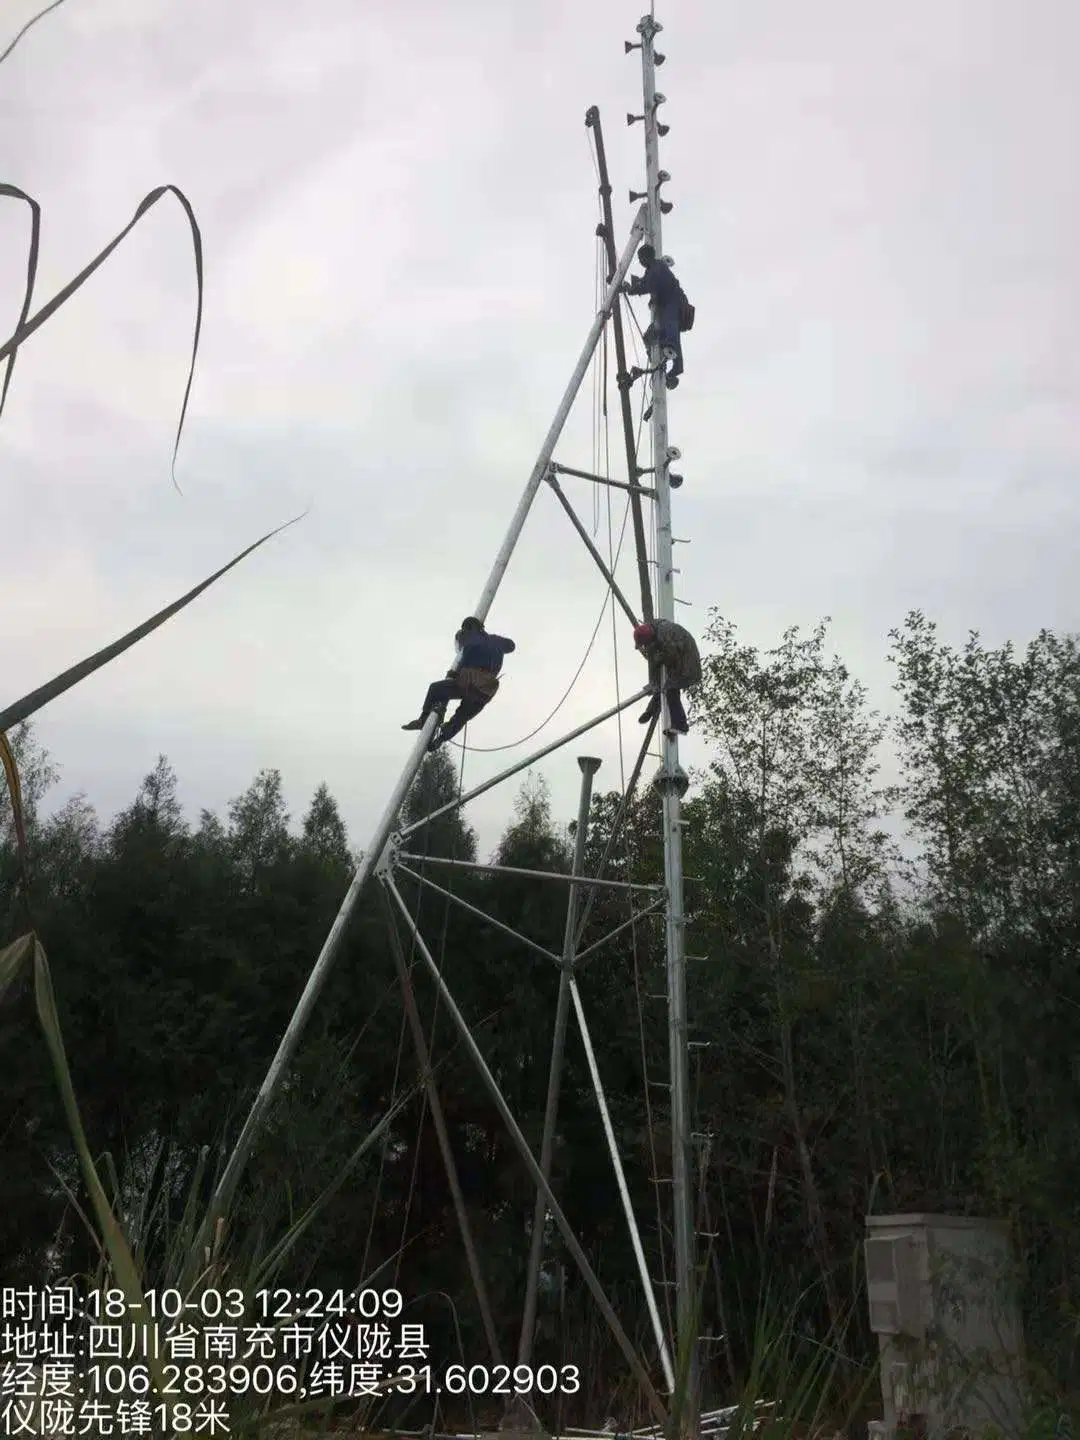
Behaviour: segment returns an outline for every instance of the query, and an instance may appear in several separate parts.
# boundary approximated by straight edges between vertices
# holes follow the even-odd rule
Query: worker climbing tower
[[[557,955],[429,880],[427,864],[505,872],[507,867],[415,854],[417,839],[429,824],[637,704],[650,693],[647,686],[431,813],[403,825],[400,814],[428,753],[438,716],[427,717],[372,835],[223,1173],[206,1224],[227,1216],[239,1180],[337,954],[362,890],[373,881],[381,891],[403,1000],[492,1359],[504,1363],[461,1190],[411,985],[401,932],[408,935],[537,1188],[517,1363],[528,1364],[534,1339],[538,1282],[547,1219],[554,1222],[658,1423],[685,1436],[697,1432],[699,1394],[695,1238],[692,1205],[681,805],[688,783],[662,698],[660,722],[649,725],[596,874],[583,873],[592,784],[600,761],[581,755],[581,794],[573,868],[570,873],[526,872],[568,891],[564,949]],[[651,14],[639,21],[636,42],[625,41],[625,53],[640,52],[643,111],[626,119],[644,128],[645,189],[629,195],[637,206],[624,247],[618,251],[600,118],[595,106],[585,114],[597,158],[603,219],[596,231],[603,245],[607,275],[599,307],[473,613],[485,621],[542,485],[552,491],[630,622],[676,619],[671,494],[683,481],[671,468],[680,453],[669,441],[666,365],[655,323],[643,366],[628,366],[624,314],[634,317],[621,292],[637,250],[645,242],[662,258],[662,217],[674,207],[660,192],[670,177],[660,166],[659,141],[669,130],[657,114],[666,98],[656,90],[656,71],[665,59],[654,46],[662,27]],[[626,926],[581,950],[580,943],[594,894],[604,887],[624,891],[638,906],[631,919],[663,911],[666,961],[672,1157],[670,1226],[674,1241],[676,1314],[675,1335],[665,1334],[650,1269],[635,1220],[578,984],[579,963]],[[400,876],[436,891],[555,967],[553,1040],[543,1135],[539,1155],[533,1154],[399,887]],[[653,1330],[657,1369],[637,1353],[558,1202],[550,1179],[565,1037],[571,1007],[584,1048]],[[627,469],[626,482],[555,461],[555,451],[576,398],[608,326],[613,337]],[[653,781],[662,813],[664,875],[647,884],[608,879],[604,871],[659,728],[659,767]],[[640,596],[640,618],[617,581],[614,560],[604,561],[560,483],[564,476],[628,494]],[[641,455],[641,426],[635,434],[634,399],[650,423],[651,455]],[[671,1398],[663,1401],[656,1380]]]

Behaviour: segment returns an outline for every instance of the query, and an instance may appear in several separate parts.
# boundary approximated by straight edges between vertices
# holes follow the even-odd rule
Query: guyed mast
[[[546,1219],[554,1222],[658,1423],[685,1436],[697,1430],[699,1379],[696,1290],[696,1240],[693,1214],[681,801],[688,783],[679,761],[678,738],[661,710],[659,769],[652,782],[661,803],[664,858],[663,885],[606,879],[605,868],[652,744],[657,721],[649,725],[596,875],[584,874],[592,785],[600,760],[580,755],[581,791],[573,868],[569,874],[525,871],[568,890],[563,953],[555,954],[432,882],[425,873],[429,864],[499,872],[503,867],[414,854],[415,839],[432,820],[464,805],[648,697],[645,687],[433,812],[402,826],[400,814],[426,757],[438,717],[429,715],[389,797],[225,1167],[206,1220],[208,1229],[227,1216],[236,1188],[338,953],[364,887],[373,881],[381,891],[405,1008],[489,1347],[495,1364],[505,1361],[488,1301],[405,959],[402,932],[409,937],[537,1188],[517,1363],[530,1362]],[[585,115],[596,150],[603,218],[597,232],[604,242],[608,273],[603,298],[472,614],[485,622],[541,486],[550,488],[632,625],[639,619],[562,488],[563,475],[628,493],[635,546],[642,620],[676,620],[671,495],[682,481],[670,468],[680,454],[669,442],[668,393],[657,325],[649,333],[647,368],[627,368],[622,287],[639,246],[646,243],[662,258],[662,218],[673,206],[661,193],[670,176],[660,166],[660,139],[668,132],[658,113],[666,98],[656,90],[656,69],[665,61],[654,45],[662,27],[652,14],[642,17],[624,52],[640,52],[643,110],[626,121],[643,126],[646,188],[629,196],[639,204],[622,252],[617,252],[607,164],[597,108]],[[671,1212],[675,1267],[675,1335],[666,1334],[632,1206],[589,1031],[577,974],[586,958],[626,925],[581,950],[580,943],[593,898],[599,889],[622,890],[637,905],[636,916],[664,913],[672,1149]],[[398,886],[401,874],[472,912],[477,920],[509,934],[559,975],[541,1154],[534,1155]],[[666,1403],[605,1293],[552,1190],[551,1167],[566,1030],[571,1008],[581,1037],[646,1299]],[[555,462],[555,449],[608,324],[613,334],[628,474],[625,483]],[[631,406],[633,386],[649,385],[651,463],[641,464]],[[651,557],[643,501],[650,505]]]

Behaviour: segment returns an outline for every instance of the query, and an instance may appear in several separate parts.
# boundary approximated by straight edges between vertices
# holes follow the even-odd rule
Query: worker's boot
[[[432,713],[435,713],[441,721],[444,710],[437,709],[423,712],[419,718],[404,724],[401,728],[405,731],[418,731],[422,730],[427,720]]]
[[[433,736],[428,749],[434,751],[455,737],[464,727],[464,722],[457,724],[457,711],[454,716],[449,720],[442,723]]]

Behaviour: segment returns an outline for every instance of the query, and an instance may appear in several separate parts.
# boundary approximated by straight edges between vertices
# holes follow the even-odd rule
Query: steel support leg
[[[618,1149],[576,978],[571,973],[569,987],[612,1162],[637,1263],[668,1389],[673,1393],[675,1388],[675,1378],[664,1332],[621,1160]]]
[[[493,1363],[501,1366],[502,1358],[489,1301],[479,1264],[467,1212],[424,1033],[398,928],[396,917],[384,887],[379,888],[386,915],[391,944],[402,990],[404,1006],[417,1055],[418,1064],[444,1165],[465,1253]]]
[[[657,724],[655,716],[647,727],[643,742],[612,825],[601,859],[596,870],[596,879],[601,880],[623,823],[629,811],[633,795],[647,756]],[[594,890],[589,892],[582,907],[582,912],[578,927],[577,940],[580,944],[596,895]]]
[[[611,188],[598,107],[592,106],[586,115],[586,126],[593,131],[600,182],[600,193],[604,218],[602,231],[609,273],[614,273],[617,267],[611,199]],[[631,488],[631,509],[641,593],[643,620],[652,623],[654,617],[643,516],[640,496]],[[629,485],[636,488],[640,479],[636,441],[628,387],[621,382],[618,387]],[[627,373],[626,354],[621,303],[615,303],[612,316],[617,372],[619,379]]]
[[[552,468],[547,477],[547,481],[594,561],[606,580],[614,598],[622,608],[632,626],[637,624],[637,617],[614,577],[560,486]]]
[[[569,887],[560,979],[555,1019],[539,1165],[546,1183],[550,1180],[552,1151],[561,1082],[574,953],[575,924],[577,909],[577,886]],[[530,1361],[535,1330],[537,1291],[547,1208],[543,1188],[537,1191],[533,1220],[522,1326],[518,1351],[518,1365],[527,1365]],[[576,876],[583,874],[593,779],[602,762],[594,757],[579,757],[578,761],[582,774],[572,873]]]
[[[455,1002],[425,942],[393,880],[388,878],[384,883],[395,901],[440,992],[442,999],[462,1038],[501,1117],[533,1180],[544,1193],[549,1209],[569,1252],[577,1265],[632,1373],[641,1386],[650,1409],[662,1427],[668,1423],[667,1411],[632,1343],[619,1321],[615,1312],[517,1123],[466,1022]]]

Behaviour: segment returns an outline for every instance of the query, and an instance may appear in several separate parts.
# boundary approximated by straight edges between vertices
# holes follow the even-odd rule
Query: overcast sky
[[[605,124],[622,246],[642,172],[639,57],[624,57],[642,1],[322,0],[70,0],[34,28],[0,70],[0,177],[31,191],[44,207],[39,299],[65,283],[124,224],[149,188],[170,181],[189,194],[205,236],[205,331],[174,491],[168,467],[190,348],[195,296],[191,247],[180,207],[164,201],[95,278],[23,348],[0,432],[4,485],[0,575],[4,693],[20,695],[169,602],[264,531],[309,507],[308,518],[259,551],[165,629],[43,711],[38,732],[63,769],[55,801],[83,789],[105,817],[128,802],[160,751],[172,759],[188,809],[221,808],[264,767],[279,767],[294,814],[325,779],[362,846],[414,739],[398,729],[451,658],[454,626],[473,607],[594,314],[597,189],[582,118],[596,102]],[[829,613],[837,647],[881,704],[889,702],[886,633],[912,606],[926,609],[952,641],[979,627],[991,643],[1080,625],[1078,441],[1080,12],[1074,0],[758,0],[661,3],[669,215],[663,240],[699,313],[669,416],[687,482],[674,499],[683,619],[700,633],[714,604],[760,647]],[[488,623],[518,640],[499,699],[472,730],[475,745],[511,746],[550,713],[579,665],[603,603],[603,583],[550,494],[542,493]],[[608,706],[616,684],[608,619],[578,686],[535,746]],[[28,229],[25,206],[0,209],[0,264],[9,334],[20,308]],[[578,744],[544,764],[560,820],[575,812]],[[590,381],[557,458],[586,469],[593,461]],[[513,795],[497,790],[471,811],[485,849],[495,842]],[[598,786],[618,783],[618,730],[611,724],[588,745],[605,759]],[[606,549],[607,517],[581,481],[565,485]],[[527,750],[467,757],[468,784]],[[637,686],[642,673],[620,620],[620,683]],[[5,5],[1,49],[40,0]],[[617,410],[611,424],[613,474],[620,474]],[[630,711],[627,765],[639,733]]]

